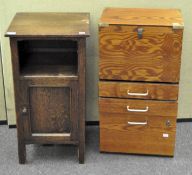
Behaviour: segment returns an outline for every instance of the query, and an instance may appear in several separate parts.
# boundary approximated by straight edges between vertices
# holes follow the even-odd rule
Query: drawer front
[[[144,154],[162,155],[173,156],[174,154],[175,140],[176,126],[177,106],[177,102],[162,102],[137,100],[117,99],[110,99],[100,98],[99,102],[100,112],[100,151],[107,152],[133,153]]]
[[[125,98],[144,99],[163,100],[177,100],[178,98],[178,85],[159,84],[141,83],[128,83],[112,82],[100,81],[99,84],[99,96],[102,97],[112,97]]]
[[[123,26],[111,25],[108,27],[100,27],[99,32],[100,61],[99,62],[99,79],[116,80],[127,80],[138,81],[161,82],[179,82],[180,65],[180,61],[182,45],[182,30],[174,30],[170,27],[143,27],[142,39],[138,39],[138,33],[137,31],[139,27],[135,26]]]

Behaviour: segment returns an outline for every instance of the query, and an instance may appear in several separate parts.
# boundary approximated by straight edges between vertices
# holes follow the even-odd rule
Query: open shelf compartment
[[[78,62],[77,45],[77,41],[69,40],[44,40],[39,39],[35,40],[28,40],[18,41],[18,46],[19,58],[20,76],[29,77],[52,77],[56,76],[67,77],[72,77],[77,78],[78,70]]]

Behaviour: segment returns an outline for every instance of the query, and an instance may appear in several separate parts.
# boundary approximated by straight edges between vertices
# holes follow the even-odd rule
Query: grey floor
[[[78,164],[76,151],[75,147],[63,146],[49,146],[33,145],[27,146],[27,164],[23,165],[18,165],[17,150],[16,129],[10,129],[6,126],[0,126],[0,175],[44,175],[42,174],[51,175],[99,175],[168,175],[192,175],[192,123],[178,123],[176,149],[174,158],[169,158],[145,156],[118,154],[109,154],[99,153],[98,127],[92,126],[87,127],[86,132],[87,135],[86,140],[86,161],[84,165]]]

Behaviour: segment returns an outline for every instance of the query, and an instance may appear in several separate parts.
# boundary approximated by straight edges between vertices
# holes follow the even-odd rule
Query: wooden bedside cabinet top
[[[103,12],[103,13],[100,19],[100,26],[105,25],[113,24],[132,25],[137,25],[162,26],[174,26],[178,28],[183,28],[183,22],[181,13],[179,9],[152,9],[132,8],[106,8]]]
[[[5,35],[5,36],[14,37],[20,36],[25,37],[35,36],[48,37],[63,37],[61,36],[68,37],[86,37],[90,35],[89,28],[89,13],[63,13],[45,12],[47,13],[41,12],[37,12],[39,13],[34,12],[30,13],[17,13],[13,19]]]

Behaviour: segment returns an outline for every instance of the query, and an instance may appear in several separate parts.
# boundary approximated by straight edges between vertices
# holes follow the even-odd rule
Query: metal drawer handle
[[[147,121],[145,122],[129,122],[128,120],[128,124],[131,125],[147,125]]]
[[[130,90],[127,90],[127,94],[133,96],[147,96],[149,93],[148,89],[146,93],[132,93],[128,91]]]
[[[149,109],[148,105],[145,109],[130,109],[128,105],[127,107],[127,111],[132,112],[147,112]]]

